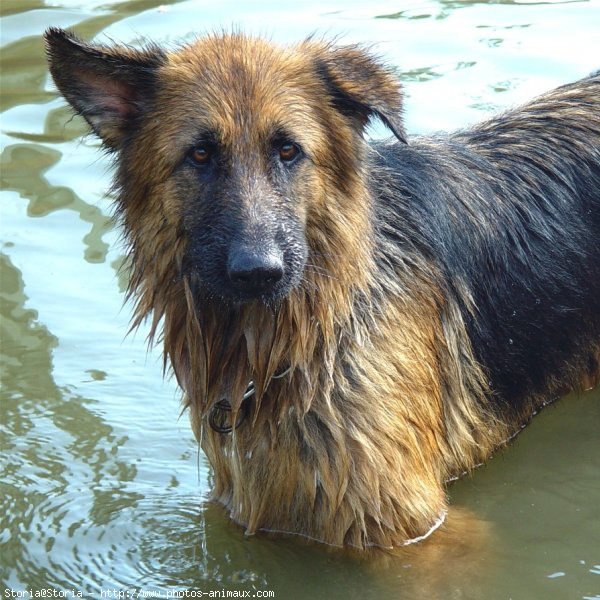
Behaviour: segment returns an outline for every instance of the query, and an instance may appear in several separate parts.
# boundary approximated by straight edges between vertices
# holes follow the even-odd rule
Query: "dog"
[[[600,72],[560,88],[473,127],[446,135],[408,138],[402,120],[402,88],[390,68],[359,46],[340,46],[313,38],[286,48],[238,32],[210,35],[170,53],[152,44],[142,49],[92,45],[53,27],[44,34],[51,72],[58,89],[116,157],[116,209],[127,240],[131,269],[129,296],[135,299],[134,327],[151,318],[151,337],[164,343],[165,366],[171,366],[183,391],[193,430],[214,471],[213,496],[250,535],[260,530],[297,534],[334,546],[395,548],[427,537],[443,522],[447,507],[445,484],[481,463],[522,428],[541,406],[567,391],[597,384],[600,370]],[[394,136],[392,141],[367,143],[363,129],[372,118],[380,119]]]

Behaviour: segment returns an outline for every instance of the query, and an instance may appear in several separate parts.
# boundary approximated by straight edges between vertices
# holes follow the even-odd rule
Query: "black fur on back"
[[[445,136],[414,138],[408,144],[374,144],[373,187],[379,268],[383,279],[392,277],[391,269],[423,260],[442,275],[444,293],[458,302],[478,361],[483,365],[498,403],[518,410],[529,397],[559,393],[552,383],[568,380],[570,371],[593,359],[590,350],[600,342],[600,72],[578,82],[560,88],[528,104],[469,129]]]

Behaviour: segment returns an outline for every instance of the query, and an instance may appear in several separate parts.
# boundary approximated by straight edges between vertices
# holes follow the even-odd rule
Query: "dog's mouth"
[[[280,282],[275,285],[267,284],[264,286],[253,287],[241,290],[239,289],[229,289],[220,294],[222,298],[231,302],[236,305],[243,305],[258,301],[268,307],[275,308],[285,299],[295,286]]]

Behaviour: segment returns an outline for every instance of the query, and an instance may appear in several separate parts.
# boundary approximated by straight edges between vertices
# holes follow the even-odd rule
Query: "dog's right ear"
[[[107,47],[90,45],[80,40],[71,33],[58,28],[49,28],[44,35],[51,74],[58,89],[79,114],[83,116],[107,147],[113,150],[119,150],[128,131],[135,126],[135,121],[144,111],[155,90],[156,71],[165,59],[165,54],[158,48],[149,48],[138,50],[125,47]]]

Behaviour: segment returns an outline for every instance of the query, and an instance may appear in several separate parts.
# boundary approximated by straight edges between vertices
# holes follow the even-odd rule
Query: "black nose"
[[[280,252],[273,248],[237,247],[231,249],[228,259],[227,270],[228,276],[232,284],[240,291],[248,293],[263,293],[273,288],[282,278],[284,274],[283,260]]]

